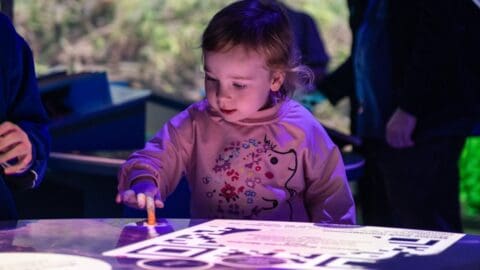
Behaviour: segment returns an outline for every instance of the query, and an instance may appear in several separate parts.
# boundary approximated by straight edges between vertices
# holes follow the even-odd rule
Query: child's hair
[[[300,56],[294,42],[294,38],[287,15],[280,6],[273,0],[242,0],[233,3],[227,6],[216,13],[209,23],[203,34],[201,47],[204,52],[209,51],[225,51],[237,45],[241,45],[265,55],[267,67],[273,70],[280,70],[286,72],[285,80],[280,90],[276,92],[279,98],[284,99],[292,96],[295,90],[300,89],[310,89],[313,79],[313,72],[307,67],[300,64]]]

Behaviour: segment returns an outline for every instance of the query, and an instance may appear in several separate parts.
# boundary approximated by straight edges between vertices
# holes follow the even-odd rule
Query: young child
[[[355,220],[355,207],[347,181],[341,155],[317,120],[301,105],[290,98],[294,90],[311,75],[308,68],[300,65],[295,53],[292,36],[287,17],[273,1],[245,0],[233,3],[219,11],[212,19],[203,34],[202,45],[205,76],[206,99],[195,103],[169,121],[154,138],[147,143],[144,149],[133,153],[120,170],[117,201],[138,208],[145,208],[145,196],[154,196],[156,207],[163,207],[163,200],[174,190],[183,173],[188,180],[191,192],[191,218],[220,218],[282,220],[353,224]]]

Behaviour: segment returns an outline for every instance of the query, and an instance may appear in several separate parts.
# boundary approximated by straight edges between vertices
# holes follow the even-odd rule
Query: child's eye
[[[233,86],[238,89],[242,89],[246,88],[246,85],[245,84],[233,83]]]

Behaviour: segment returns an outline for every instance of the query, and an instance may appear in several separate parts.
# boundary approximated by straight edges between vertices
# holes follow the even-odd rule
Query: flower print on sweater
[[[210,175],[203,177],[204,181],[205,198],[211,201],[211,205],[216,205],[210,214],[211,218],[227,218],[231,217],[242,218],[254,218],[264,211],[274,210],[279,205],[279,200],[286,201],[295,195],[296,191],[288,186],[290,180],[296,173],[298,161],[294,150],[281,151],[265,136],[262,141],[252,137],[244,141],[231,142],[223,148],[222,152],[218,154]]]

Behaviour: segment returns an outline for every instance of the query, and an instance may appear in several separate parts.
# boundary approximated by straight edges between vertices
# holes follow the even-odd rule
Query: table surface
[[[143,221],[136,219],[47,219],[43,220],[23,220],[7,222],[0,222],[0,255],[4,252],[28,252],[66,254],[88,257],[98,259],[111,265],[112,269],[143,269],[137,266],[137,259],[118,258],[103,256],[103,252],[144,240],[150,239],[143,226],[138,226]],[[374,266],[359,268],[358,269],[480,269],[480,235],[471,235],[467,234],[439,254],[427,256],[397,256],[393,258],[376,262]],[[160,235],[186,228],[190,226],[204,222],[204,220],[172,219],[162,219],[158,221],[169,224],[155,230]],[[225,269],[225,267],[220,268],[217,264],[217,269]],[[2,269],[2,261],[0,261],[0,269]],[[165,269],[163,268],[149,268],[153,269]],[[343,268],[330,268],[334,269],[345,269]]]

